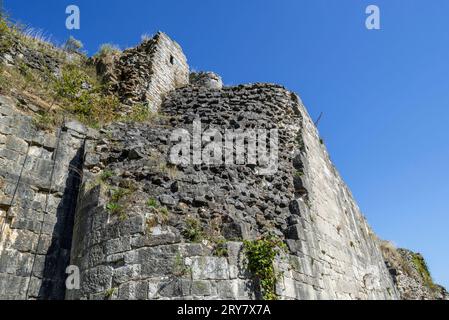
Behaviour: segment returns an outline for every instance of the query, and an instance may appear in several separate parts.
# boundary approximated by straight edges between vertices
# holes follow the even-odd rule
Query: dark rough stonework
[[[81,290],[68,293],[70,299],[102,299],[111,289],[121,299],[166,299],[195,298],[226,299],[255,298],[254,283],[243,262],[242,239],[255,239],[265,234],[272,233],[284,239],[288,246],[288,253],[275,264],[284,274],[277,287],[278,296],[287,299],[392,299],[398,296],[371,231],[360,213],[349,192],[330,162],[313,124],[297,96],[277,85],[255,84],[219,89],[191,86],[176,90],[167,97],[161,108],[163,118],[154,124],[115,124],[107,127],[100,143],[89,147],[86,159],[97,159],[85,171],[85,185],[93,185],[98,173],[106,170],[114,173],[110,183],[117,187],[133,185],[133,192],[125,209],[124,219],[105,210],[109,197],[101,185],[83,189],[78,205],[75,226],[75,235],[71,263],[81,267],[82,279]],[[253,165],[190,165],[176,166],[169,163],[170,135],[174,129],[189,128],[198,116],[201,120],[204,130],[213,127],[230,129],[279,128],[279,169],[274,175],[261,176]],[[211,241],[193,244],[183,234],[189,219],[196,219],[207,232],[216,232],[227,240],[228,257],[215,256]],[[150,197],[169,210],[167,222],[148,225],[155,215],[145,204]],[[176,263],[192,270],[181,275],[176,274]]]

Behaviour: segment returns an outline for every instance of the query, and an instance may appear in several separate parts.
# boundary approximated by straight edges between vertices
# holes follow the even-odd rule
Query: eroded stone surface
[[[81,180],[81,167],[85,136],[81,136],[74,128],[80,128],[80,124],[72,123],[61,128],[56,133],[49,133],[37,130],[32,123],[32,117],[21,114],[16,108],[13,100],[1,96],[0,103],[0,182],[2,186],[0,193],[0,224],[1,228],[0,239],[0,299],[63,299],[65,292],[65,269],[69,262],[71,245],[74,209],[76,205],[78,187]]]
[[[162,106],[163,117],[151,124],[115,124],[106,128],[103,140],[88,150],[86,158],[98,160],[91,166],[114,172],[108,183],[110,188],[132,185],[134,191],[127,201],[125,220],[105,210],[110,199],[103,187],[82,190],[76,220],[72,263],[81,266],[83,283],[81,291],[69,292],[68,299],[97,298],[113,287],[118,293],[117,298],[156,299],[202,298],[211,299],[250,299],[260,297],[256,284],[246,268],[241,239],[254,239],[268,233],[274,233],[288,244],[288,253],[277,261],[276,268],[283,275],[278,282],[277,293],[281,299],[397,299],[399,295],[385,266],[375,238],[345,185],[330,161],[314,125],[297,96],[279,86],[267,84],[255,84],[217,89],[195,86],[184,87],[170,93]],[[275,175],[262,176],[253,165],[173,165],[169,163],[170,136],[174,129],[184,128],[190,130],[193,121],[199,117],[205,130],[212,127],[229,129],[274,128],[279,129],[279,166]],[[216,256],[210,236],[204,243],[192,244],[185,234],[189,218],[198,221],[203,232],[229,240],[225,257]],[[153,218],[157,213],[146,205],[147,199],[153,199],[170,213],[164,222]],[[108,266],[105,281],[110,287],[96,286],[90,272],[97,272],[99,266]],[[86,185],[98,178],[97,170],[85,170]]]
[[[140,103],[149,105],[152,110],[158,110],[165,95],[170,91],[188,84],[189,82],[189,66],[180,46],[165,34],[159,31],[153,38],[144,40],[138,47],[126,50],[118,57],[109,62],[109,65],[104,67],[106,73],[105,80],[109,83],[111,92],[117,93],[123,102],[130,104]]]

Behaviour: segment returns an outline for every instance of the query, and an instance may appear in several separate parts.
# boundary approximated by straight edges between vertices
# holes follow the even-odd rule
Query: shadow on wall
[[[70,262],[70,256],[73,232],[74,218],[79,190],[82,180],[82,171],[84,151],[84,144],[78,150],[74,158],[70,161],[69,168],[69,172],[62,198],[57,210],[56,218],[57,220],[52,233],[51,244],[45,256],[45,260],[43,274],[43,280],[39,292],[39,300],[64,300],[65,292],[66,269]]]

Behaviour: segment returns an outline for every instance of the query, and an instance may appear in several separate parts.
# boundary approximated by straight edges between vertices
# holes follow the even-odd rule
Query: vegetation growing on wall
[[[151,216],[147,218],[146,223],[148,232],[149,231],[158,225],[166,225],[169,221],[169,217],[170,213],[167,207],[161,207],[156,199],[152,198],[151,198],[147,200],[146,205],[150,210],[151,212]]]
[[[62,70],[62,76],[54,80],[54,89],[55,99],[59,105],[65,106],[65,109],[76,116],[82,122],[93,127],[97,127],[101,125],[112,121],[117,118],[118,111],[120,106],[119,99],[113,95],[105,94],[101,85],[95,75],[95,71],[93,67],[85,63],[80,64],[66,64]]]
[[[119,55],[121,52],[121,50],[116,46],[112,44],[105,44],[101,45],[100,49],[94,56],[94,58],[104,58],[110,56]]]
[[[204,234],[203,229],[201,225],[201,222],[197,219],[192,217],[188,217],[186,220],[186,227],[184,231],[183,232],[183,236],[187,239],[192,242],[199,242],[203,240],[204,238]]]
[[[108,212],[114,215],[117,215],[121,221],[126,220],[128,216],[125,211],[129,203],[129,198],[136,190],[136,188],[132,186],[125,186],[127,187],[112,188],[111,187],[109,191],[110,195],[110,201],[107,203],[106,208]]]
[[[111,288],[107,290],[106,290],[104,294],[105,295],[105,299],[108,300],[112,299],[112,298],[117,291],[117,288]]]
[[[256,278],[260,284],[262,296],[264,300],[277,300],[276,289],[277,276],[274,266],[275,259],[278,254],[286,250],[286,246],[282,240],[274,236],[268,236],[261,239],[251,241],[249,240],[244,241],[244,251],[247,258],[248,268]]]
[[[54,125],[58,125],[54,119],[71,118],[75,118],[88,126],[96,128],[116,120],[145,121],[152,117],[145,106],[136,106],[128,116],[124,117],[120,112],[121,106],[118,97],[106,91],[97,74],[95,66],[90,59],[80,52],[82,44],[78,39],[70,38],[63,47],[59,48],[48,41],[39,31],[9,22],[4,18],[0,18],[0,55],[6,54],[18,43],[34,52],[33,61],[39,61],[29,65],[25,58],[12,57],[15,65],[0,64],[0,93],[18,97],[31,101],[41,109],[35,120],[36,125],[47,130]],[[111,45],[104,45],[97,55],[114,54],[119,50]],[[51,60],[54,65],[47,63]],[[53,68],[58,65],[57,71]]]
[[[11,29],[10,29],[6,20],[2,17],[0,17],[0,53],[7,51],[12,45],[11,33]]]
[[[412,261],[415,267],[421,276],[423,280],[425,285],[431,289],[433,289],[436,287],[434,283],[427,265],[423,257],[419,254],[413,254],[412,257]]]
[[[398,251],[394,244],[388,241],[385,241],[379,240],[376,236],[375,241],[378,241],[383,256],[385,260],[389,262],[392,266],[393,267],[398,269],[403,270],[404,273],[410,276],[413,273],[410,269],[409,265],[407,262]]]
[[[41,112],[38,112],[33,119],[33,124],[39,129],[45,131],[50,131],[56,126],[61,124],[62,120],[57,114]]]

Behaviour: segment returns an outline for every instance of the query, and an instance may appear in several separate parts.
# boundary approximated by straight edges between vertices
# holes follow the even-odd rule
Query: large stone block
[[[195,280],[220,280],[229,279],[229,267],[226,258],[212,257],[193,257],[189,258],[191,262],[189,265],[192,271],[192,278]]]

